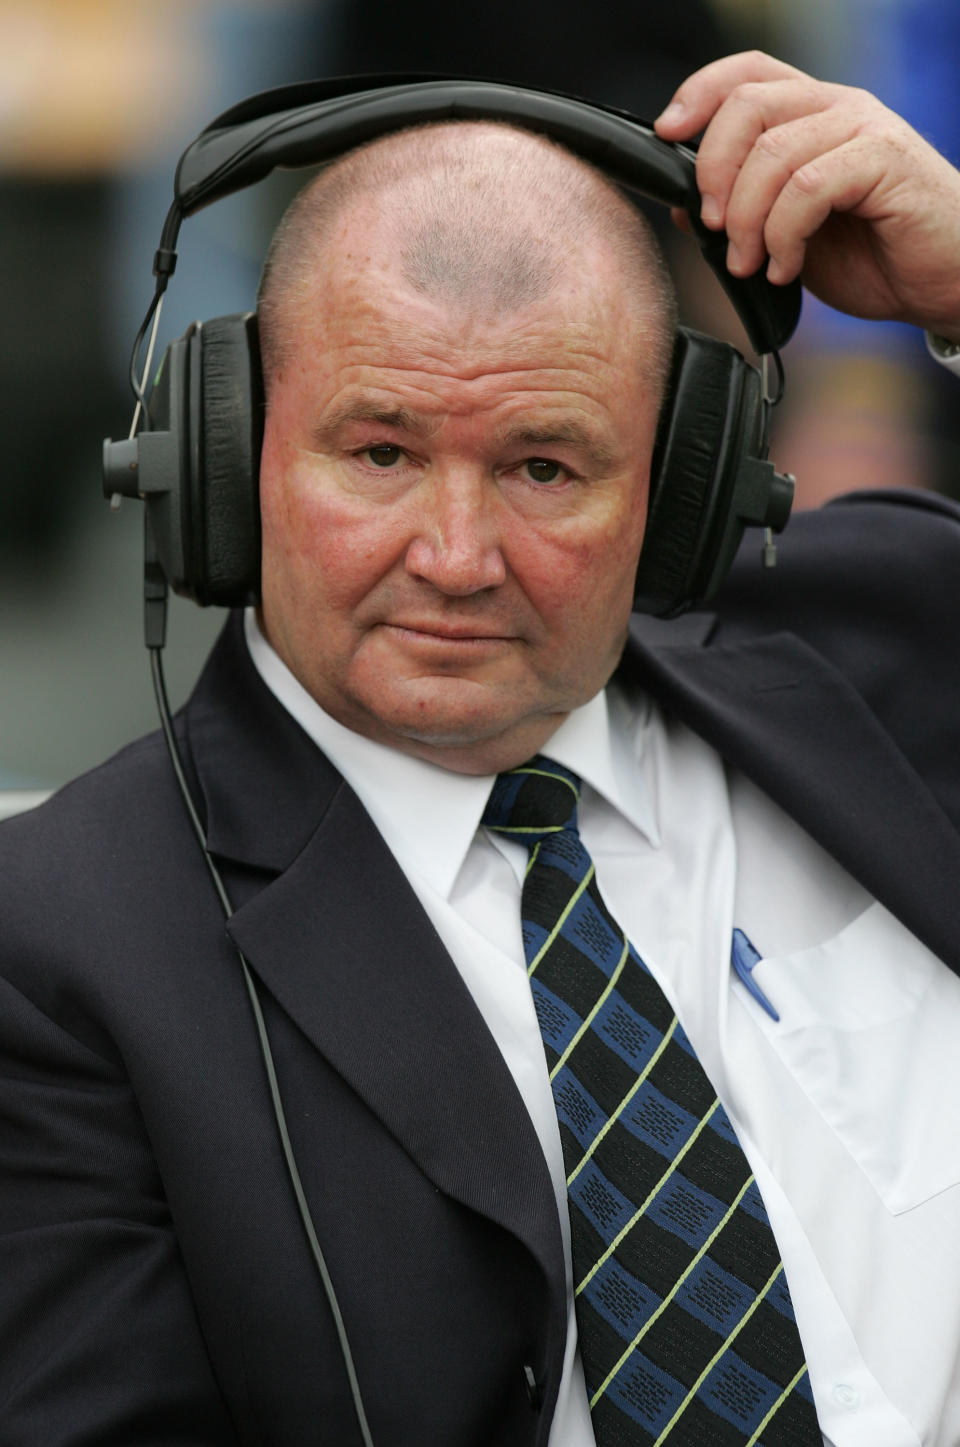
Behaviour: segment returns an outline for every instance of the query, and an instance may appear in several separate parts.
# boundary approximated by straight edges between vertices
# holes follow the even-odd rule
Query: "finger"
[[[826,110],[767,129],[759,135],[739,170],[726,203],[724,218],[725,228],[731,244],[727,267],[735,274],[751,275],[765,259],[764,233],[767,219],[782,191],[796,171],[837,148],[858,134],[865,119],[865,108],[833,105]]]
[[[764,229],[764,244],[769,257],[767,276],[772,283],[783,284],[801,276],[808,244],[833,212],[854,212],[868,205],[872,194],[884,185],[885,167],[881,151],[866,137],[855,137],[796,170],[784,187],[769,213]]]
[[[654,123],[657,133],[669,140],[687,140],[703,129],[728,95],[739,85],[751,82],[801,77],[804,73],[787,64],[759,51],[748,51],[722,58],[699,69],[682,83],[663,112]]]
[[[763,141],[765,134],[786,123],[821,113],[837,102],[839,88],[803,77],[764,84],[747,83],[739,87],[728,97],[710,122],[699,148],[696,166],[697,183],[702,197],[702,218],[707,225],[719,228],[725,225],[728,202],[744,165],[758,144],[776,149],[777,142]]]

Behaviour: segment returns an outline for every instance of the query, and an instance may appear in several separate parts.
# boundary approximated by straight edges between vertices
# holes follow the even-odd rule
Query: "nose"
[[[488,495],[483,479],[461,476],[436,478],[428,494],[419,498],[416,531],[407,548],[405,563],[408,573],[429,582],[440,591],[451,596],[466,596],[503,584],[506,574],[495,499]]]

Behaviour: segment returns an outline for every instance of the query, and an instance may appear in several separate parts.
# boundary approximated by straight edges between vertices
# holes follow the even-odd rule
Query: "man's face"
[[[600,265],[559,284],[547,299],[506,315],[477,319],[466,306],[433,300],[406,285],[387,253],[378,257],[359,227],[351,245],[348,227],[298,304],[290,350],[271,384],[261,471],[263,534],[263,621],[267,637],[299,681],[334,719],[362,734],[455,770],[479,774],[513,766],[538,750],[571,709],[590,699],[608,680],[623,648],[645,518],[657,388],[641,327],[626,312],[614,277]]]

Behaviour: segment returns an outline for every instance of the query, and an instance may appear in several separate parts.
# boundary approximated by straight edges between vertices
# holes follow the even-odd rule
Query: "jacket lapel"
[[[953,970],[960,972],[960,941],[957,929],[957,881],[960,876],[960,839],[932,793],[854,687],[835,667],[793,634],[784,632],[746,641],[703,644],[712,627],[711,615],[693,615],[674,624],[636,618],[624,665],[667,707],[756,783]]]
[[[562,1280],[563,1267],[555,1198],[537,1137],[509,1071],[472,998],[389,850],[352,790],[268,691],[253,668],[236,622],[220,640],[188,710],[188,740],[206,808],[209,847],[222,858],[243,865],[228,931],[258,976],[298,1026],[442,1191],[514,1232],[542,1263],[548,1280]],[[250,866],[260,873],[253,886],[249,881]]]

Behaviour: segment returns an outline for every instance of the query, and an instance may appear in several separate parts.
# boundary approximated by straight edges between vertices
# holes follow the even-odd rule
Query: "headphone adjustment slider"
[[[144,500],[148,495],[167,493],[175,483],[177,461],[174,436],[169,432],[142,432],[133,438],[116,441],[104,439],[102,458],[103,486],[104,497],[111,499],[117,496]]]
[[[794,493],[794,479],[790,474],[779,474],[768,459],[748,458],[743,466],[736,499],[736,515],[744,525],[760,526],[775,532],[781,532],[789,517]]]
[[[153,274],[158,278],[162,278],[164,282],[173,274],[176,268],[178,257],[177,251],[169,248],[159,247],[155,253],[153,263]]]

